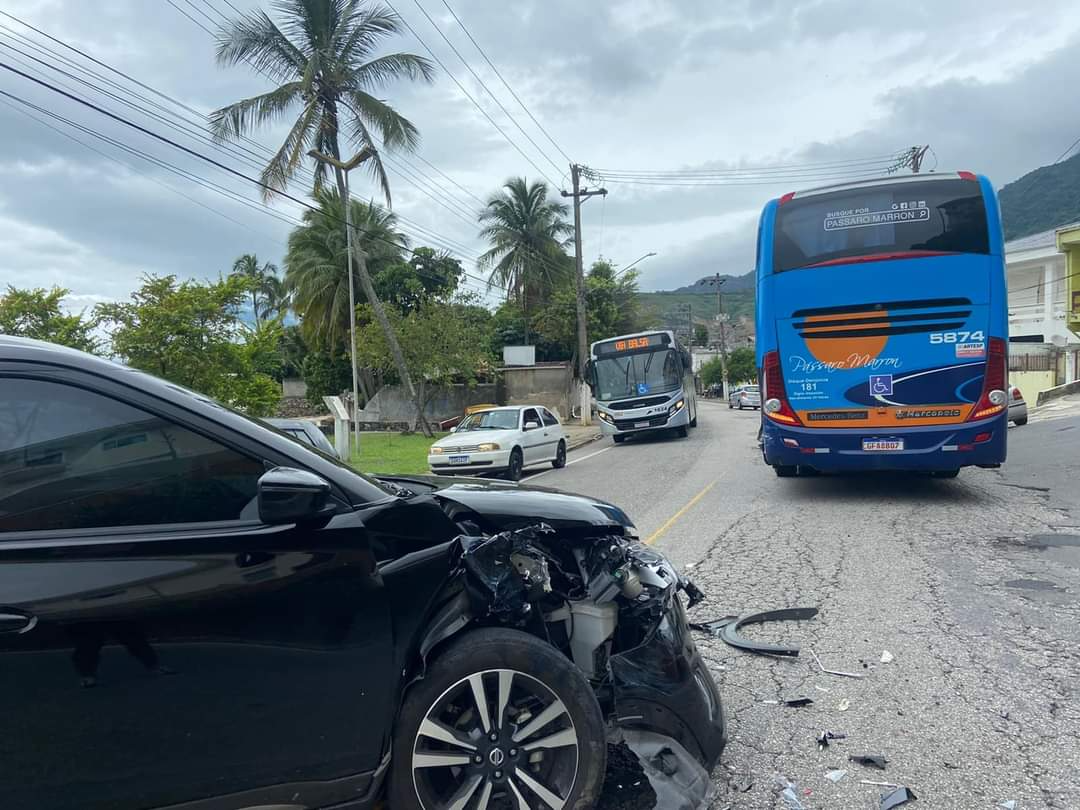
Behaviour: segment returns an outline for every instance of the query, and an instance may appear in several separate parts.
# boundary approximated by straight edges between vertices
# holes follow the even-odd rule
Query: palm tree
[[[278,268],[273,263],[267,262],[260,267],[256,254],[245,254],[234,261],[232,275],[243,277],[248,282],[255,322],[265,320],[287,307],[284,284],[278,274]]]
[[[525,178],[518,177],[507,180],[501,191],[491,196],[479,217],[481,226],[480,236],[491,244],[491,248],[481,255],[479,262],[481,269],[490,269],[489,286],[499,286],[518,300],[525,315],[526,342],[528,338],[528,300],[542,301],[556,284],[570,273],[570,265],[563,249],[570,244],[574,228],[565,220],[569,209],[565,204],[548,201],[548,186],[540,180],[529,185]]]
[[[305,339],[312,345],[331,347],[347,345],[349,324],[346,234],[341,226],[344,216],[342,198],[334,188],[325,187],[316,192],[317,209],[305,211],[303,223],[290,234],[285,261],[285,285],[292,297],[292,306],[300,318]],[[401,261],[408,242],[407,238],[396,230],[396,216],[382,206],[353,199],[351,203],[356,247],[366,255],[369,273],[374,276],[391,264]]]
[[[376,133],[387,149],[415,150],[420,138],[416,127],[385,101],[373,95],[398,78],[432,81],[435,69],[427,59],[408,53],[372,54],[382,40],[402,32],[402,21],[393,11],[380,4],[354,0],[276,0],[271,4],[281,25],[260,8],[225,24],[218,30],[217,63],[232,67],[243,61],[280,84],[275,89],[216,110],[210,118],[213,135],[220,140],[236,139],[299,108],[284,142],[261,174],[265,197],[285,188],[311,148],[340,160],[342,128],[349,144],[358,152],[368,149],[372,157],[365,163],[390,204],[389,182],[375,142]],[[316,188],[325,182],[326,164],[315,162]],[[338,190],[344,198],[344,176],[335,168]]]

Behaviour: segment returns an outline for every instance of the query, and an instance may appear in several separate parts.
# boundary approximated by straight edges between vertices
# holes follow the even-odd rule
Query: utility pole
[[[366,253],[354,246],[355,232],[352,221],[351,198],[349,191],[349,172],[376,153],[369,148],[365,148],[348,161],[344,162],[315,150],[309,150],[308,155],[341,171],[343,175],[345,218],[347,242],[350,330],[350,353],[352,372],[353,404],[352,418],[354,429],[355,451],[360,449],[360,430],[358,418],[358,406],[359,382],[356,354],[356,306],[353,275],[354,261],[362,288],[386,337],[398,373],[410,399],[420,408],[412,381],[408,371],[400,345],[373,286],[366,264]],[[418,423],[427,427],[422,410],[418,410]]]
[[[712,283],[716,286],[717,304],[717,320],[719,328],[720,338],[720,358],[721,362],[722,376],[724,383],[724,395],[726,396],[728,392],[728,375],[726,361],[726,339],[721,287],[725,283],[727,279],[721,279],[720,274],[716,273]]]
[[[926,153],[929,149],[929,145],[924,145],[922,146],[915,146],[911,148],[910,163],[913,174],[918,174],[920,171],[922,162]]]
[[[583,167],[578,164],[570,164],[573,193],[562,191],[562,197],[573,197],[574,215],[575,262],[576,303],[577,317],[577,338],[578,372],[580,383],[580,401],[581,423],[584,427],[590,423],[591,415],[591,404],[590,389],[587,384],[586,371],[588,359],[587,321],[582,250],[581,221],[581,208],[582,200],[594,196],[606,196],[607,190],[602,188],[591,191],[580,187],[581,171]]]

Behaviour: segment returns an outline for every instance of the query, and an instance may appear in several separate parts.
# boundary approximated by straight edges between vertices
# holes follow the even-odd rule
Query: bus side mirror
[[[585,374],[585,381],[591,391],[595,394],[596,383],[595,374],[595,364],[591,359],[586,363]]]

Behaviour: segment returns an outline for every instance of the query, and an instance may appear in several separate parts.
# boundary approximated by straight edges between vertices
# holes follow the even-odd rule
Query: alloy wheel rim
[[[465,676],[447,689],[427,711],[414,740],[411,761],[413,785],[423,810],[562,810],[574,789],[579,761],[579,741],[573,720],[565,704],[550,688],[532,676],[511,669],[491,669]]]

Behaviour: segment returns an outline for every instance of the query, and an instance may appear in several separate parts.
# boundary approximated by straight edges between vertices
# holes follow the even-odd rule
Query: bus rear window
[[[774,242],[773,270],[778,272],[860,257],[911,252],[989,253],[989,241],[986,211],[979,184],[959,178],[911,182],[890,183],[791,199],[778,208]]]

